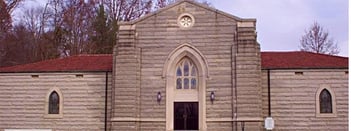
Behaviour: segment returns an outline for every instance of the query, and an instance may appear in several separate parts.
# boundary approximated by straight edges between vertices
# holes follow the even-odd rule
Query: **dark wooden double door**
[[[198,106],[198,102],[175,102],[174,105],[174,130],[198,130],[199,125]]]

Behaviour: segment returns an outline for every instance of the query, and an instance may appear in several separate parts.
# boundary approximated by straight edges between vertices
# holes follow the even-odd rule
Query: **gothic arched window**
[[[59,114],[60,106],[60,99],[58,93],[55,91],[54,91],[50,94],[49,99],[49,103],[48,103],[49,105],[48,114]]]
[[[198,80],[197,75],[198,77],[197,70],[197,69],[195,65],[190,59],[186,58],[183,58],[178,64],[176,70],[176,89],[196,89],[198,85]]]
[[[333,111],[332,97],[330,92],[326,89],[323,89],[320,94],[319,96],[320,108],[320,113],[332,113]]]

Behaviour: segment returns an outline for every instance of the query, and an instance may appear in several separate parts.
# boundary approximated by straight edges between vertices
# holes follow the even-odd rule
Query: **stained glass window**
[[[184,58],[178,63],[176,73],[176,89],[196,89],[197,87],[197,69],[194,63],[188,58]]]
[[[195,66],[192,67],[191,76],[196,76],[197,75],[197,71]]]
[[[184,61],[184,76],[188,76],[189,74],[189,65],[187,61]]]
[[[59,98],[59,96],[57,92],[55,91],[54,91],[50,94],[49,99],[49,110],[48,110],[49,112],[47,113],[52,114],[59,114],[59,101],[60,103]]]
[[[180,67],[178,67],[177,72],[177,76],[182,76],[182,71]]]
[[[189,78],[184,78],[184,89],[189,89]]]
[[[194,89],[196,88],[197,82],[196,84],[196,80],[197,79],[193,78],[191,80],[191,88]]]
[[[320,113],[332,113],[332,97],[330,93],[327,89],[323,89],[320,94],[319,98],[320,106]]]
[[[177,78],[176,87],[177,89],[181,89],[182,87],[182,79],[181,78]]]

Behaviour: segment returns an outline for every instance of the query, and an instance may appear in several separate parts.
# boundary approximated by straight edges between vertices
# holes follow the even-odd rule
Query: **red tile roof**
[[[294,52],[261,52],[261,63],[262,69],[302,69],[300,68],[307,69],[316,69],[335,68],[348,68],[348,58],[346,57],[335,56],[322,54],[313,53],[311,52],[296,51]]]
[[[81,72],[90,71],[112,71],[112,54],[96,54],[92,55],[80,55],[63,58],[54,59],[50,60],[46,60],[34,63],[5,67],[0,68],[0,72],[78,72],[83,71]]]
[[[91,55],[81,55],[73,56],[65,58],[61,58],[49,60],[33,63],[27,64],[8,67],[4,67],[0,68],[0,72],[6,73],[7,72],[78,72],[83,71],[112,71],[113,61],[112,54],[107,54],[99,55],[93,54]],[[306,69],[311,68],[315,69],[330,68],[348,68],[348,58],[346,57],[335,56],[305,52],[297,51],[295,52],[261,52],[261,58],[262,69]]]

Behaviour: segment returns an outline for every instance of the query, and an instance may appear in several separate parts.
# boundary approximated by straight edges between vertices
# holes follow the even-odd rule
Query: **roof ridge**
[[[348,59],[348,57],[341,56],[329,54],[318,53],[307,51],[301,51],[303,52],[312,54],[324,56],[333,57],[338,57]]]
[[[323,54],[311,52],[304,51],[300,51],[280,52],[275,51],[273,52],[261,52],[261,63],[262,69],[267,68],[274,68],[289,69],[293,68],[295,69],[300,68],[298,69],[307,68],[344,68],[348,67],[348,57],[337,56],[335,55]]]
[[[9,66],[0,67],[0,68],[4,68],[15,67],[26,65],[33,65],[43,63],[54,61],[67,59],[79,57],[83,57],[96,56],[111,56],[114,54],[76,54],[78,55],[74,55],[65,57],[60,57],[47,59],[39,61],[37,61],[30,63],[21,64]]]
[[[291,53],[300,52],[302,51],[261,51],[261,53]]]
[[[80,55],[77,55],[65,57],[60,57],[58,58],[45,60],[32,63],[3,67],[0,67],[0,73],[13,72],[38,72],[67,71],[111,71],[112,69],[112,54],[84,54]]]
[[[344,56],[334,55],[328,54],[318,53],[307,51],[261,51],[261,53],[306,53],[316,55],[318,55],[330,57],[337,57],[347,59],[349,58]]]
[[[29,63],[20,64],[9,66],[0,67],[0,68],[4,68],[15,67],[26,65],[32,65],[40,63],[50,62],[51,61],[55,61],[59,59],[64,59],[69,57],[65,57],[61,58],[59,57],[57,58],[53,58],[37,61],[36,61]]]

